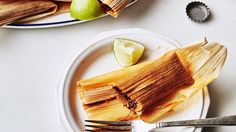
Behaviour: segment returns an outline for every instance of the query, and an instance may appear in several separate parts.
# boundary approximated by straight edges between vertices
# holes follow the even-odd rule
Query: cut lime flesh
[[[132,40],[125,39],[121,38],[116,38],[114,42],[114,46],[113,48],[115,57],[117,61],[120,65],[125,67],[126,66],[130,66],[136,64],[142,56],[144,52],[145,48],[143,45]]]

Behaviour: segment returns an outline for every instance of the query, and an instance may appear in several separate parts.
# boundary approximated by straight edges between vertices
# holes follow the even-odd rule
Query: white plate
[[[42,18],[38,20],[33,21],[19,24],[10,24],[2,27],[8,28],[25,29],[36,29],[43,28],[58,27],[70,25],[86,22],[91,20],[78,20],[71,17],[69,11],[68,13],[64,13],[53,16]],[[133,4],[137,2],[137,0],[132,0],[134,1],[127,5],[127,7],[132,5]],[[108,15],[102,15],[104,16],[100,16],[99,18],[101,18]]]
[[[73,131],[82,131],[84,130],[83,126],[86,115],[82,107],[81,102],[79,96],[76,91],[76,81],[81,79],[90,77],[104,73],[109,72],[113,70],[121,68],[117,63],[113,55],[112,50],[112,44],[114,39],[118,37],[126,38],[134,40],[144,44],[147,48],[145,56],[146,59],[153,59],[158,57],[165,52],[180,46],[179,43],[172,39],[171,38],[160,35],[141,29],[129,29],[125,30],[122,30],[106,32],[99,35],[92,39],[86,44],[90,45],[84,51],[80,53],[76,53],[64,74],[61,79],[59,85],[59,92],[58,96],[61,119],[68,130]],[[205,118],[209,105],[209,98],[207,89],[205,88],[204,93],[202,89],[194,96],[192,98],[181,105],[178,106],[174,111],[169,113],[162,121],[173,120],[194,119]],[[154,124],[147,124],[141,121],[134,121],[135,132],[144,132],[156,126]],[[160,131],[192,132],[196,128],[182,128],[177,128],[160,129]],[[197,131],[201,131],[200,129]]]

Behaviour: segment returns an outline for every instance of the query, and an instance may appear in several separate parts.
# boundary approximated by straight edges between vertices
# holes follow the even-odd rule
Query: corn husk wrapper
[[[174,94],[162,99],[162,101],[158,102],[154,105],[145,111],[141,117],[142,120],[149,123],[153,123],[160,119],[164,114],[173,109],[178,105],[185,101],[194,95],[200,89],[205,87],[215,79],[217,78],[221,69],[222,68],[227,56],[227,49],[223,46],[218,43],[209,43],[208,44],[206,40],[199,44],[180,49],[176,50],[177,54],[186,59],[183,59],[183,63],[191,70],[193,79],[196,80],[194,84],[181,90]]]
[[[150,123],[154,123],[169,111],[173,109],[178,105],[185,101],[194,95],[198,91],[202,88],[206,86],[211,82],[218,76],[221,69],[225,61],[227,55],[227,51],[225,47],[217,43],[209,43],[205,40],[202,42],[197,44],[182,48],[171,51],[166,54],[175,53],[185,68],[187,68],[191,75],[191,78],[195,81],[191,84],[185,85],[178,88],[174,89],[174,92],[171,92],[163,96],[155,102],[151,102],[151,105],[148,105],[148,107],[137,107],[134,109],[130,109],[124,101],[119,97],[119,93],[117,93],[116,88],[114,91],[114,85],[118,85],[121,91],[122,95],[126,96],[131,97],[129,94],[125,95],[128,92],[122,91],[119,84],[120,80],[132,78],[131,73],[142,69],[148,65],[150,65],[156,61],[164,60],[162,57],[158,59],[144,64],[140,64],[126,68],[113,72],[86,80],[78,81],[78,90],[86,112],[87,112],[90,119],[111,120],[130,120],[139,118],[146,122]],[[116,111],[116,114],[112,114],[112,119],[111,114],[119,105],[119,111]],[[117,106],[111,105],[114,100]],[[108,92],[113,94],[105,94],[102,92]],[[151,94],[155,94],[155,89]],[[106,109],[103,112],[103,106]],[[145,101],[144,103],[140,105],[145,105]],[[98,98],[92,98],[94,97],[100,97]],[[100,92],[95,92],[98,90]],[[161,83],[164,81],[160,81]],[[102,96],[98,96],[102,94]]]
[[[24,21],[32,20],[47,16],[52,14],[56,12],[57,8],[57,6],[53,1],[47,0],[16,0],[18,1],[11,0],[5,1],[7,0],[1,0],[0,3],[0,25],[8,24],[19,20],[20,19],[27,18]]]
[[[103,102],[91,105],[85,105],[83,106],[87,114],[90,119],[99,120],[112,120],[110,121],[131,120],[138,119],[138,116],[136,114],[125,107],[123,106],[125,105],[118,100],[116,99],[112,99],[104,102]],[[104,114],[105,113],[107,114]]]
[[[46,13],[47,12],[40,13],[36,15],[28,17],[15,21],[14,23],[22,23],[31,21],[35,20],[49,16],[52,16],[64,13],[69,12],[70,6],[71,3],[69,2],[55,2],[56,6],[56,7],[53,11]]]
[[[113,121],[122,120],[129,120],[138,119],[137,115],[135,114],[126,107],[124,105],[122,102],[116,99],[117,94],[110,84],[119,79],[126,77],[130,74],[131,74],[137,70],[147,65],[152,62],[146,62],[130,67],[122,68],[122,70],[119,70],[109,73],[94,77],[89,79],[83,80],[77,82],[78,90],[81,100],[84,106],[84,108],[87,114],[90,119],[103,120],[109,120]],[[116,113],[118,114],[114,114],[114,112]]]
[[[119,94],[118,99],[120,99],[123,103],[128,108],[133,111],[139,116],[141,116],[145,110],[152,106],[156,102],[176,91],[181,88],[188,86],[194,83],[194,82],[189,71],[182,63],[175,51],[172,51],[167,53],[160,58],[147,65],[133,73],[129,76],[125,78],[118,80],[112,84],[116,90]]]
[[[117,17],[130,3],[134,1],[132,0],[100,0],[103,4],[107,6],[109,8],[103,7],[105,8],[105,12],[109,14],[114,17]]]
[[[56,2],[57,6],[57,10],[55,14],[54,15],[60,14],[63,13],[69,12],[71,3],[69,2],[63,1],[65,2],[62,1],[60,2]]]
[[[113,98],[117,96],[117,94],[116,92],[110,84],[119,79],[127,77],[130,73],[131,74],[137,70],[142,68],[142,67],[147,65],[152,62],[144,62],[146,63],[141,63],[141,64],[130,67],[122,68],[122,70],[119,70],[109,73],[94,77],[89,79],[83,80],[77,82],[78,90],[80,94],[80,98],[82,99],[82,103],[87,105],[90,104],[91,104]]]
[[[55,0],[53,1],[65,2],[72,2],[72,0]]]

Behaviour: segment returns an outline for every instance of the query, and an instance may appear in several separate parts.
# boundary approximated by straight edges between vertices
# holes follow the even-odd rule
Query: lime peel
[[[70,8],[70,13],[71,17],[76,18],[74,19],[85,20],[90,20],[95,19],[104,15],[105,14],[103,8],[101,6],[100,2],[97,0],[72,0],[72,2]]]

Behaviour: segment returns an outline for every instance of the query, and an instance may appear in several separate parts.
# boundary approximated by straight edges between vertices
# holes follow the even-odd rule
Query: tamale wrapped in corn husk
[[[53,1],[65,2],[72,2],[72,0],[55,0]]]
[[[165,97],[181,88],[188,86],[194,83],[194,81],[191,76],[190,72],[184,66],[175,52],[174,51],[166,54],[157,60],[150,64],[145,66],[137,71],[127,78],[121,79],[114,83],[112,87],[115,87],[118,92],[120,96],[119,97],[122,101],[130,110],[134,110],[138,115],[141,115],[143,110],[144,110],[151,106],[156,102],[164,97]]]
[[[88,113],[90,119],[111,120],[124,120],[141,119],[146,122],[151,123],[155,122],[163,116],[163,115],[191,97],[200,89],[205,87],[217,77],[227,57],[227,49],[223,46],[217,43],[208,43],[205,39],[203,42],[178,49],[172,50],[156,60],[148,62],[143,64],[139,64],[113,72],[102,75],[86,80],[78,81],[78,90],[86,112]],[[120,111],[116,111],[115,117],[111,118],[111,112],[117,108]],[[90,98],[90,94],[84,94],[88,91],[94,91],[90,99],[86,101],[86,98]],[[107,91],[107,87],[109,87],[109,92],[114,94],[113,95],[101,93]],[[102,94],[103,96],[97,99],[92,97],[97,97]],[[99,89],[100,92],[94,92]],[[114,104],[116,101],[116,106]]]
[[[113,71],[113,72],[105,74],[88,79],[79,81],[77,82],[78,90],[80,94],[80,97],[84,105],[85,104],[90,104],[109,99],[113,98],[117,96],[117,93],[113,88],[111,84],[112,83],[117,80],[124,78],[132,73],[146,65],[147,65],[151,62],[144,62],[146,63],[141,63],[141,64],[130,67],[123,68],[122,70]]]
[[[69,12],[70,7],[71,3],[70,2],[66,2],[60,1],[62,2],[56,2],[57,6],[57,10],[55,14],[54,15],[60,14],[63,13]]]
[[[36,20],[40,18],[43,18],[48,16],[52,16],[64,13],[69,12],[70,6],[71,3],[69,2],[56,2],[54,3],[58,6],[52,10],[53,11],[47,13],[47,12],[40,13],[35,15],[20,19],[15,21],[14,23],[22,23],[31,21]]]
[[[107,6],[107,7],[108,8],[104,7],[105,8],[105,12],[109,14],[114,17],[117,17],[130,3],[134,1],[135,0],[100,0],[103,4]]]
[[[136,114],[131,111],[126,107],[124,105],[122,102],[116,99],[117,93],[110,84],[117,80],[118,80],[127,76],[146,65],[147,65],[152,62],[145,62],[135,66],[123,68],[122,70],[113,71],[113,72],[94,77],[89,79],[83,80],[77,82],[78,91],[82,102],[84,106],[84,108],[88,115],[88,118],[96,120],[114,120],[112,121],[121,120],[131,120],[139,118]],[[116,114],[112,113],[116,112]],[[105,115],[103,114],[106,113]]]
[[[57,9],[57,6],[53,1],[49,0],[0,0],[0,25],[8,24],[19,20],[21,19],[21,21],[26,21],[33,20],[47,16],[55,13]]]
[[[191,70],[193,79],[195,80],[194,84],[178,91],[178,92],[163,99],[155,104],[151,107],[149,108],[142,114],[141,119],[145,121],[146,122],[153,123],[157,121],[161,116],[177,106],[191,97],[200,89],[205,87],[211,82],[218,77],[219,73],[221,69],[222,68],[227,56],[227,49],[223,46],[217,43],[211,43],[209,44],[205,41],[200,44],[191,46],[185,48],[179,49],[176,51],[178,55],[183,57],[186,59],[183,59],[185,65]]]

